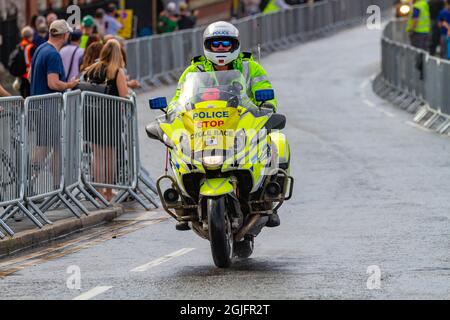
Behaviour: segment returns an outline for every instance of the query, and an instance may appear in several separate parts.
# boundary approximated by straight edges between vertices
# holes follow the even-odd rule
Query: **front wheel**
[[[207,208],[209,232],[210,242],[213,259],[216,266],[220,268],[226,268],[231,265],[233,253],[233,237],[230,220],[226,211],[225,201],[225,197],[223,196],[218,198],[209,198],[207,201]]]

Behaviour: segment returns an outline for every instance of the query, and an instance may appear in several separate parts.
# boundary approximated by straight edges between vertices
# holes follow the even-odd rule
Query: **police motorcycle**
[[[246,83],[241,73],[235,70],[229,71],[203,72],[189,73],[182,87],[179,100],[167,111],[167,100],[163,97],[149,99],[150,109],[162,109],[165,113],[147,126],[146,131],[150,138],[159,140],[167,146],[172,176],[166,173],[157,180],[156,185],[163,208],[167,213],[178,221],[187,222],[187,226],[199,236],[210,241],[213,260],[217,267],[224,268],[231,266],[233,258],[247,258],[253,253],[254,239],[266,224],[271,214],[276,213],[284,202],[292,197],[294,180],[290,173],[290,153],[287,139],[279,130],[284,128],[286,120],[284,116],[255,105],[248,97]],[[260,105],[274,98],[273,90],[257,90],[255,97]],[[170,186],[163,190],[163,183]]]

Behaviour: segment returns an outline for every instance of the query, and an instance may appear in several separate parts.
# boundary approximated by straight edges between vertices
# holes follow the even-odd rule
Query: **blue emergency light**
[[[157,97],[155,98],[149,99],[149,103],[150,109],[157,110],[165,109],[167,106],[167,101],[166,97]]]

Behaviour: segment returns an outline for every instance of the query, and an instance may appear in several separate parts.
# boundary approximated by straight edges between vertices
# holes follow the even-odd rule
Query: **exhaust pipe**
[[[241,241],[244,237],[251,229],[259,224],[264,224],[267,222],[268,218],[267,216],[261,216],[257,214],[251,216],[250,220],[239,230],[235,236],[234,240],[237,242]],[[264,221],[261,220],[266,220]]]

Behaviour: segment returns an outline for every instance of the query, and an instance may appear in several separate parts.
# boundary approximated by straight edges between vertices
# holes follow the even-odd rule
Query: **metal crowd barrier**
[[[136,192],[139,191],[156,206],[153,198],[145,193],[142,188],[138,188],[138,178],[140,170],[138,156],[137,123],[135,100],[117,97],[91,92],[83,92],[81,100],[83,119],[82,127],[81,152],[82,180],[86,187],[100,199],[106,206],[110,202],[101,195],[96,188],[117,189],[122,190],[112,199],[112,203],[119,203],[123,201],[129,196],[136,200],[147,209],[150,208]]]
[[[35,201],[43,198],[56,196],[61,193],[63,186],[63,170],[64,140],[64,106],[61,94],[51,94],[49,95],[30,97],[25,100],[23,111],[24,119],[20,127],[22,134],[21,138],[24,145],[24,150],[19,164],[24,188],[24,192],[20,200],[7,207],[2,214],[1,218],[4,222],[14,215],[17,220],[17,215],[26,214],[29,219],[37,226],[41,228],[43,223],[50,224],[52,223],[45,215],[43,211],[36,205]],[[5,229],[10,236],[15,233],[10,229]]]
[[[0,207],[6,208],[19,204],[23,200],[24,192],[22,158],[25,152],[23,140],[24,136],[23,127],[24,129],[24,101],[22,97],[9,97],[0,99],[0,192]],[[12,235],[14,233],[6,223],[6,214],[4,209],[0,216],[0,225],[8,234]],[[5,236],[0,230],[0,239]],[[25,209],[26,213],[29,214],[28,210]]]
[[[288,9],[273,13],[256,15],[233,21],[236,26],[240,30],[242,49],[256,53],[260,47],[264,54],[283,49],[299,41],[304,41],[314,37],[326,35],[343,27],[357,23],[368,16],[367,10],[370,5],[377,5],[383,11],[392,7],[394,0],[324,0],[311,5],[307,4],[293,6]],[[125,44],[128,60],[127,71],[130,76],[141,81],[163,82],[172,82],[177,80],[179,75],[194,56],[203,54],[202,37],[204,26],[191,29],[129,40]]]
[[[155,206],[158,206],[154,197],[144,189],[147,187],[156,195],[155,185],[148,172],[140,165],[137,135],[136,98],[126,99],[89,92],[72,91],[63,95],[59,93],[47,95],[29,97],[25,101],[20,97],[0,98],[0,238],[6,237],[3,231],[13,237],[14,232],[8,222],[11,217],[20,220],[23,213],[39,228],[52,223],[44,213],[63,204],[79,219],[81,213],[88,215],[88,210],[80,200],[80,194],[97,208],[103,207],[95,200],[97,196],[104,205],[110,204],[95,188],[102,187],[121,190],[111,202],[120,203],[130,196],[146,208],[151,208],[138,193]]]
[[[56,209],[61,202],[68,203],[60,198],[67,197],[67,201],[69,201],[77,207],[86,215],[88,215],[88,210],[72,192],[78,191],[77,195],[81,194],[97,208],[103,207],[92,197],[90,193],[85,190],[81,180],[81,124],[83,120],[81,110],[81,90],[67,92],[63,95],[63,99],[65,108],[65,149],[63,161],[64,161],[64,187],[62,193],[56,197],[50,198],[41,206],[45,211],[52,207]],[[79,214],[73,210],[72,212],[79,217]]]
[[[374,89],[378,94],[402,108],[415,113],[414,121],[443,134],[450,130],[450,99],[446,85],[450,76],[450,62],[431,55],[425,51],[411,46],[405,29],[406,25],[406,20],[393,20],[383,30],[381,72],[374,82]]]

